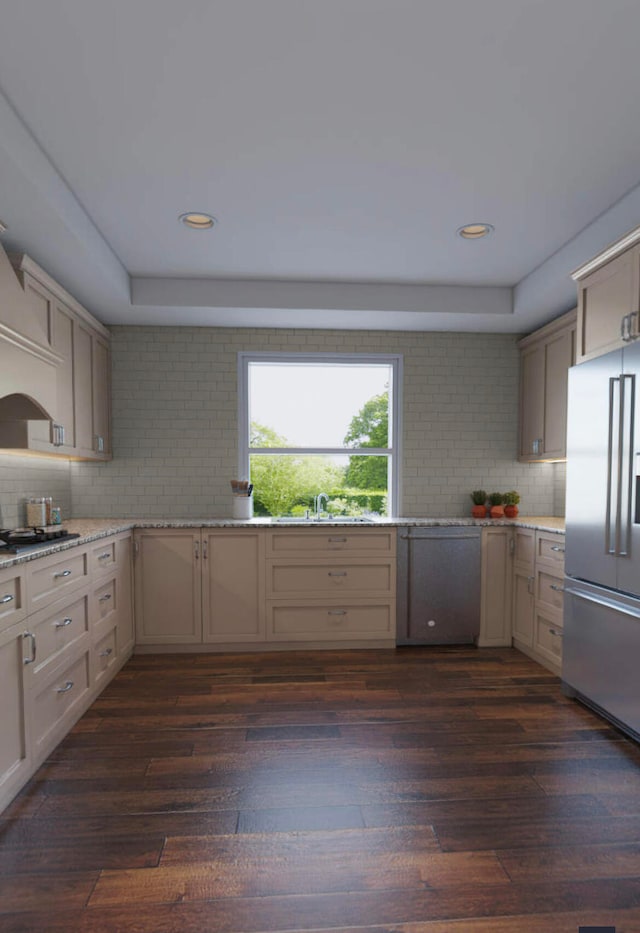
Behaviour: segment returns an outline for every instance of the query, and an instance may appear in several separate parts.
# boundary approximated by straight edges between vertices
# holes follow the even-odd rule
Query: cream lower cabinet
[[[131,594],[131,534],[125,533],[85,547],[76,547],[0,571],[0,701],[3,711],[0,728],[0,810],[7,804],[98,695],[131,654],[133,628]],[[107,664],[102,668],[98,657],[108,649]],[[119,640],[115,635],[119,630],[124,633]]]
[[[396,528],[344,530],[334,525],[326,531],[314,528],[298,531],[224,527],[216,529],[137,529],[135,536],[135,590],[136,644],[143,649],[170,645],[195,650],[213,646],[259,647],[317,643],[325,646],[350,643],[395,645],[395,590]]]
[[[138,645],[171,645],[192,646],[206,644],[260,643],[264,641],[264,530],[222,528],[217,530],[187,528],[183,529],[138,529],[135,534],[135,599],[136,641]]]
[[[0,809],[9,801],[31,774],[32,752],[31,748],[28,697],[25,687],[25,658],[29,661],[34,655],[34,639],[27,636],[27,624],[26,572],[24,566],[15,566],[0,571]]]
[[[481,613],[480,632],[477,642],[478,647],[491,647],[510,646],[512,638],[511,634],[512,550],[512,528],[508,526],[483,527],[481,543],[482,552],[481,565]]]
[[[276,642],[301,642],[319,645],[361,643],[394,646],[396,635],[396,529],[345,529],[336,526],[323,530],[315,528],[299,531],[283,529],[267,533],[267,639]]]
[[[562,658],[564,561],[564,536],[547,532],[515,528],[514,533],[513,594],[513,615],[512,630],[514,646],[556,674],[560,674]]]

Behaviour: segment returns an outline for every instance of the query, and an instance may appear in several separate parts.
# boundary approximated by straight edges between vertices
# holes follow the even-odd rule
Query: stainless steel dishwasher
[[[433,644],[472,644],[479,634],[480,622],[481,548],[481,527],[454,526],[430,527],[410,526],[398,528],[397,644],[402,645]]]

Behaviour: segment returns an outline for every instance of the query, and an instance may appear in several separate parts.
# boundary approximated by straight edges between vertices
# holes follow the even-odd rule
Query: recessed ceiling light
[[[464,239],[473,240],[485,237],[493,233],[494,228],[491,224],[483,223],[472,223],[459,228],[457,231],[458,236]]]
[[[193,229],[202,230],[211,229],[217,222],[216,218],[211,215],[201,212],[188,212],[180,215],[179,219],[184,225]]]

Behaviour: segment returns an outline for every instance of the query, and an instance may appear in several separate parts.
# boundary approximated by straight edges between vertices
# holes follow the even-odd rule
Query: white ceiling
[[[9,0],[0,4],[0,218],[9,228],[2,242],[30,254],[106,323],[237,324],[525,331],[570,307],[575,292],[569,271],[640,222],[639,0],[295,0]],[[176,218],[187,209],[212,212],[220,223],[204,234],[183,228]],[[494,236],[472,244],[455,236],[457,227],[477,220],[495,224]]]

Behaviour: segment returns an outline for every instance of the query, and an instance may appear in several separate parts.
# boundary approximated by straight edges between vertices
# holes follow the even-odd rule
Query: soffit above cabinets
[[[78,0],[28,0],[6,6],[0,39],[0,215],[8,227],[4,245],[30,254],[106,324],[193,324],[527,331],[575,304],[572,270],[640,222],[640,121],[635,118],[640,65],[635,46],[640,27],[640,5],[623,0],[603,5],[600,0],[435,0],[353,0],[316,3],[287,0],[177,4],[171,0],[114,0],[106,5]],[[177,219],[188,210],[212,213],[218,222],[208,231],[190,230]],[[466,242],[455,234],[463,224],[489,222],[496,231],[483,241]]]

